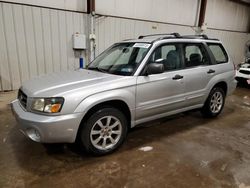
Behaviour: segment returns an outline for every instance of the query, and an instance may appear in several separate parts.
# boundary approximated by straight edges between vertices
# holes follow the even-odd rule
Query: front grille
[[[25,95],[23,91],[19,89],[18,93],[18,97],[19,101],[24,108],[26,109],[27,105],[27,97],[26,93]]]
[[[239,72],[243,74],[245,74],[250,75],[250,71],[246,70],[240,70]]]

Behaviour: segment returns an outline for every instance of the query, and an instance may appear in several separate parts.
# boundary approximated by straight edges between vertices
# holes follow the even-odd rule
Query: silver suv
[[[135,40],[127,40],[113,45],[96,58],[87,68],[70,72],[54,73],[50,75],[38,77],[23,84],[18,93],[18,99],[12,102],[12,108],[18,122],[18,126],[22,133],[36,142],[49,143],[72,143],[78,140],[83,149],[91,154],[101,155],[110,153],[120,146],[125,139],[129,129],[139,124],[174,114],[194,109],[200,109],[203,114],[208,117],[215,117],[220,114],[223,108],[226,96],[232,93],[236,86],[234,66],[222,44],[218,39],[209,39],[206,35],[186,36],[181,36],[177,33],[164,34],[141,36]]]

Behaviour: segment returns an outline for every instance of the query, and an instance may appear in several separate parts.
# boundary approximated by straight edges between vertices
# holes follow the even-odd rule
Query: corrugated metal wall
[[[208,0],[207,2],[207,6],[206,17],[205,22],[207,23],[208,27],[213,28],[227,30],[241,31],[244,32],[249,31],[250,21],[250,7],[232,1],[226,0]]]
[[[184,25],[195,25],[198,5],[199,0],[96,0],[96,12],[99,14],[108,15],[112,15],[125,17],[150,20],[163,22],[183,24]]]
[[[12,2],[29,4],[31,6],[6,3],[0,2],[0,90],[9,90],[16,89],[20,86],[22,82],[35,76],[59,71],[76,69],[79,65],[78,60],[72,48],[72,34],[76,32],[87,33],[87,15],[83,13],[86,9],[86,0],[6,0]],[[96,0],[96,12],[98,16],[95,21],[96,39],[96,55],[100,54],[102,51],[115,42],[131,38],[136,38],[140,35],[144,34],[178,32],[181,34],[195,34],[195,26],[197,22],[197,11],[199,8],[199,0],[114,0]],[[240,63],[244,58],[244,46],[246,41],[250,40],[250,35],[245,33],[250,23],[250,7],[242,5],[226,0],[208,0],[205,22],[209,28],[205,31],[209,36],[221,39],[224,43],[235,63]],[[47,6],[43,8],[38,6]],[[227,31],[232,30],[237,32]]]
[[[97,44],[97,55],[114,42],[124,39],[137,37],[142,34],[144,34],[178,32],[182,34],[195,34],[195,28],[197,21],[197,11],[199,8],[199,0],[136,0],[129,0],[125,1],[121,0],[96,0],[96,12],[101,15],[109,15],[97,18],[96,22]],[[247,34],[250,25],[250,7],[241,4],[226,0],[208,0],[205,21],[208,28],[205,33],[212,37],[217,38],[223,41],[235,63],[240,63],[244,58],[244,47],[247,40],[249,40],[249,34]],[[178,24],[173,26],[171,23]],[[165,22],[163,23],[155,23],[157,22]]]
[[[61,9],[75,11],[87,11],[87,0],[6,0],[4,1],[18,3],[23,4],[39,6]]]
[[[161,33],[165,33],[178,32],[181,34],[194,34],[195,32],[193,28],[187,26],[173,25],[160,23],[143,21],[113,17],[102,16],[96,19],[96,34],[97,38],[96,43],[96,52],[97,56],[99,54],[108,47],[114,43],[125,39],[129,39],[136,38],[140,35],[146,34]]]
[[[18,89],[22,82],[37,75],[45,74],[53,72],[57,72],[65,70],[72,70],[79,67],[78,58],[75,57],[72,47],[72,34],[76,32],[85,33],[86,25],[86,15],[82,13],[63,11],[36,7],[5,3],[0,3],[0,83],[0,90],[9,90]]]

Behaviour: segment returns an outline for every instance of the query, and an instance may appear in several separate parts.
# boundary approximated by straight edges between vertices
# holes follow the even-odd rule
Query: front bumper
[[[51,116],[41,115],[25,111],[21,106],[18,100],[16,100],[11,103],[12,111],[18,123],[18,127],[21,132],[32,140],[43,143],[72,143],[75,141],[78,129],[80,124],[83,117],[81,113],[67,114],[68,115]],[[38,137],[37,139],[33,139],[32,135],[34,132],[34,130]]]

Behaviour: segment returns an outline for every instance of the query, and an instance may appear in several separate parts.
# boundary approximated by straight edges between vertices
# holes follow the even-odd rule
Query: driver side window
[[[164,66],[165,73],[166,71],[177,70],[181,68],[182,68],[181,57],[180,48],[178,44],[168,44],[164,45],[157,47],[153,53],[151,55],[149,63],[162,63]]]

